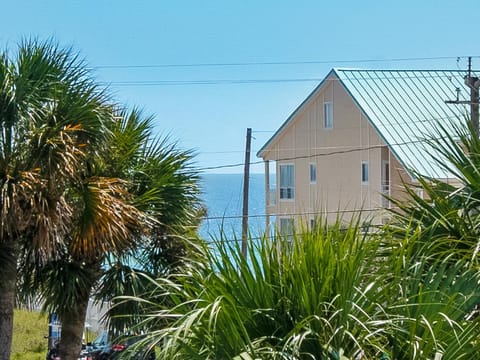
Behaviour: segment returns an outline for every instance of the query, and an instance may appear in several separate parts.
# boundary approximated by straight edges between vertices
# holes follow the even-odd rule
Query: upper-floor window
[[[333,128],[333,103],[331,102],[325,102],[324,105],[324,127],[325,129],[329,129]]]
[[[309,168],[310,179],[310,183],[316,183],[317,179],[316,164],[314,163],[310,163]]]
[[[369,180],[369,165],[367,161],[362,161],[361,168],[361,178],[362,184],[368,184]]]
[[[294,169],[294,164],[284,164],[279,166],[280,168],[280,199],[294,199],[294,180],[295,176]]]

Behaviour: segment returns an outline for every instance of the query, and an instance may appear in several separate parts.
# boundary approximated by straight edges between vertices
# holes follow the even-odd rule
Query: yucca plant
[[[436,253],[440,258],[450,255],[455,259],[463,258],[467,260],[474,266],[478,266],[478,256],[480,244],[480,141],[468,119],[455,121],[446,126],[438,125],[437,129],[424,140],[430,148],[435,150],[435,155],[432,151],[432,159],[453,178],[449,180],[432,178],[419,173],[414,174],[419,183],[416,187],[422,189],[423,195],[419,195],[411,185],[404,184],[407,195],[406,199],[391,199],[396,206],[392,210],[394,214],[392,226],[396,228],[396,233],[404,235],[402,229],[420,229],[425,243],[429,243],[430,253]],[[452,255],[452,247],[455,251]]]
[[[166,307],[157,299],[123,297],[122,301],[134,301],[146,303],[150,311],[139,326],[149,328],[149,324],[158,324],[161,318],[166,326],[160,328],[150,327],[151,331],[144,343],[161,344],[162,358],[181,359],[185,358],[210,359],[250,358],[295,359],[337,359],[367,354],[371,357],[381,353],[387,338],[380,336],[386,326],[374,316],[382,310],[367,294],[377,285],[369,282],[376,257],[376,241],[367,241],[356,224],[345,227],[339,222],[333,226],[318,227],[314,232],[304,232],[289,239],[278,235],[273,239],[266,238],[250,243],[248,260],[243,257],[236,241],[232,243],[220,238],[216,243],[216,251],[212,251],[206,264],[192,268],[186,273],[155,282],[159,293],[170,300],[170,306]]]
[[[278,235],[272,239],[264,238],[250,243],[248,260],[243,257],[237,242],[218,241],[207,262],[187,269],[181,274],[158,280],[148,279],[157,289],[152,293],[134,297],[123,297],[118,301],[142,303],[142,314],[136,314],[137,327],[148,334],[139,347],[160,346],[161,358],[181,359],[433,359],[441,355],[445,359],[471,358],[478,350],[479,323],[469,317],[479,299],[479,274],[465,266],[465,262],[448,258],[433,260],[426,249],[421,252],[422,235],[412,230],[401,242],[396,234],[382,232],[367,235],[361,232],[357,222],[346,226],[340,222],[332,226],[323,225],[312,231],[301,231],[289,239]]]
[[[474,315],[480,301],[478,294],[478,262],[480,218],[480,141],[469,120],[465,120],[437,126],[435,132],[424,140],[435,152],[431,159],[455,178],[451,181],[436,179],[417,173],[418,187],[424,192],[422,197],[412,186],[405,184],[407,198],[400,200],[391,199],[398,208],[393,210],[393,220],[387,231],[393,230],[393,238],[402,246],[397,246],[397,255],[391,259],[401,259],[404,263],[396,262],[403,270],[399,278],[404,285],[399,284],[398,293],[404,304],[397,307],[402,310],[401,323],[407,326],[397,339],[404,339],[400,347],[397,341],[391,342],[396,356],[415,358],[430,358],[437,354],[442,354],[442,359],[472,358],[478,349],[479,321]],[[411,259],[407,264],[404,259]]]
[[[430,244],[425,243],[421,229],[407,231],[408,235],[401,239],[397,234],[382,234],[382,243],[379,254],[385,259],[378,264],[377,279],[381,285],[374,294],[376,301],[382,304],[388,324],[387,337],[389,342],[384,352],[391,355],[391,359],[469,359],[480,350],[478,339],[480,332],[479,320],[473,317],[475,309],[480,300],[480,273],[468,266],[468,261],[456,258],[454,247],[450,254],[443,253],[445,257],[438,257],[437,253],[431,251]]]

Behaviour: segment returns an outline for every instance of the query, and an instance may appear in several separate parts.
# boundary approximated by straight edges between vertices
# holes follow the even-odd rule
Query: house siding
[[[390,160],[390,179],[397,181],[397,177],[392,176],[394,172],[406,174],[399,162],[394,159],[378,134],[333,73],[324,83],[296,112],[293,117],[276,137],[262,152],[263,159],[276,161],[276,184],[280,183],[278,168],[280,164],[293,163],[295,167],[295,200],[280,200],[277,187],[276,204],[267,207],[267,213],[280,217],[291,216],[305,225],[318,214],[330,221],[335,221],[339,210],[346,221],[353,215],[359,212],[353,210],[363,209],[362,217],[369,220],[373,214],[370,210],[382,207],[382,161]],[[333,129],[324,129],[324,105],[327,101],[333,103]],[[369,163],[369,184],[361,184],[361,165],[363,160]],[[310,183],[309,170],[309,163],[315,163],[317,168],[317,183]],[[373,222],[380,222],[380,214]]]

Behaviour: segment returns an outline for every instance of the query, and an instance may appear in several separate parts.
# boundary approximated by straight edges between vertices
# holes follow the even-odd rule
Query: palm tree
[[[61,244],[71,221],[72,210],[65,197],[65,190],[68,182],[76,177],[83,162],[85,151],[100,140],[103,118],[107,114],[105,106],[106,96],[91,80],[82,61],[70,50],[60,49],[50,41],[42,43],[35,40],[27,40],[20,45],[15,57],[9,57],[8,51],[0,54],[0,177],[1,184],[0,199],[0,256],[3,266],[0,282],[0,359],[9,359],[11,343],[13,310],[16,292],[17,266],[22,248],[36,249],[39,257],[52,254],[57,244]]]
[[[123,285],[121,277],[116,278],[119,283],[105,282],[113,278],[107,274],[118,274],[119,265],[130,269],[133,256],[141,253],[148,257],[148,268],[158,269],[173,261],[166,256],[171,244],[176,246],[172,258],[181,259],[185,253],[186,247],[177,238],[181,230],[193,224],[192,219],[198,203],[196,175],[188,166],[191,156],[189,152],[182,151],[152,136],[152,118],[144,119],[139,111],[135,109],[129,113],[123,111],[106,124],[107,131],[103,144],[87,155],[86,164],[79,181],[71,183],[68,194],[68,200],[72,204],[73,214],[72,233],[64,241],[65,245],[57,250],[56,257],[46,263],[38,263],[33,267],[23,272],[30,277],[24,283],[28,290],[38,290],[45,302],[45,309],[57,313],[61,319],[62,329],[60,348],[62,359],[76,359],[80,350],[87,306],[92,295],[102,300],[112,299],[111,289]]]
[[[464,121],[457,121],[445,126],[439,126],[436,132],[426,139],[428,143],[436,152],[436,156],[432,156],[432,161],[436,162],[447,172],[455,177],[454,181],[434,179],[421,174],[415,174],[424,195],[421,196],[410,186],[404,186],[408,195],[406,200],[392,200],[397,206],[399,210],[394,210],[393,226],[401,237],[404,233],[403,229],[421,229],[425,243],[428,243],[430,250],[440,256],[444,256],[444,253],[451,253],[451,248],[455,249],[455,260],[460,257],[468,260],[470,264],[478,267],[478,256],[480,245],[480,141],[468,119]]]
[[[162,277],[203,255],[203,242],[198,238],[197,231],[203,212],[203,207],[199,200],[198,174],[192,166],[193,152],[178,149],[175,143],[171,143],[167,137],[151,137],[152,118],[147,118],[141,121],[141,113],[135,110],[129,114],[124,113],[121,117],[122,121],[112,124],[113,144],[122,144],[120,148],[112,153],[115,158],[109,158],[108,164],[124,164],[122,176],[129,179],[131,186],[130,191],[135,197],[135,204],[153,219],[152,228],[144,242],[138,243],[134,249],[119,256],[110,256],[96,298],[116,305],[109,308],[108,315],[111,333],[119,333],[132,326],[138,321],[132,318],[118,315],[142,313],[131,303],[114,304],[116,296],[128,294],[132,295],[147,292],[150,285],[140,274],[148,274],[154,277]],[[132,144],[138,144],[138,148],[134,148]],[[108,169],[113,172],[118,170]]]

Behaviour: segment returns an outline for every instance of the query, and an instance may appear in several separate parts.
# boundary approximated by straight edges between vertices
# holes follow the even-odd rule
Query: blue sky
[[[478,45],[480,4],[478,0],[326,1],[238,0],[234,1],[180,0],[162,1],[50,0],[17,0],[3,2],[0,26],[0,48],[13,48],[24,37],[53,38],[63,46],[74,46],[94,69],[97,79],[108,84],[116,99],[126,104],[143,108],[145,113],[155,115],[156,130],[161,134],[168,135],[183,148],[193,149],[197,152],[196,165],[208,172],[243,172],[243,166],[224,167],[244,162],[246,127],[253,128],[252,161],[256,163],[255,153],[328,72],[333,67],[385,68],[466,68],[466,58],[461,58],[457,63],[456,56],[480,56]],[[252,166],[254,172],[263,172],[263,164]],[[226,82],[222,80],[254,80],[246,83]],[[480,69],[480,58],[474,58],[474,66]],[[437,58],[428,60],[395,60],[394,59]],[[301,78],[304,81],[284,81]],[[357,62],[351,60],[374,60]]]

